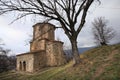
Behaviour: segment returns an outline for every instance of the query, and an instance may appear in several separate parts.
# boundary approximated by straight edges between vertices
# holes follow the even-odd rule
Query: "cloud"
[[[94,42],[92,31],[92,25],[90,20],[89,17],[86,21],[86,24],[85,24],[80,32],[77,40],[79,48],[80,47],[90,47],[95,45]]]
[[[18,28],[20,27],[16,28],[15,27],[11,25],[6,25],[8,24],[7,21],[4,21],[6,20],[1,17],[0,18],[0,24],[1,22],[0,29],[0,37],[6,45],[4,46],[7,48],[13,50],[14,53],[18,53],[26,51],[28,51],[28,46],[23,46],[25,45],[25,41],[28,37],[27,32],[26,34],[26,30],[22,30]]]

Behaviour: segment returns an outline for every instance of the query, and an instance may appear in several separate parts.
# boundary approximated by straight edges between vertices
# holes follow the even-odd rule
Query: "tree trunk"
[[[108,45],[104,42],[99,43],[103,46]]]
[[[74,65],[81,63],[80,62],[80,58],[78,49],[77,45],[77,41],[75,40],[71,40],[72,50],[73,55],[73,59]]]

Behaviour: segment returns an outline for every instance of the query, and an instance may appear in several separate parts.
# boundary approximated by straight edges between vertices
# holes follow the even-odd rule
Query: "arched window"
[[[20,60],[19,66],[19,70],[22,70],[22,62]]]
[[[23,61],[23,71],[26,71],[26,63],[27,62]]]

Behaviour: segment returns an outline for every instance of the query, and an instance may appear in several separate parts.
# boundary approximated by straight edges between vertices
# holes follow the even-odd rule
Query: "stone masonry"
[[[33,26],[33,39],[30,43],[30,52],[17,55],[17,70],[19,71],[34,72],[46,67],[58,66],[62,65],[66,63],[66,59],[63,51],[63,42],[59,41],[57,41],[53,38],[55,38],[54,34],[55,26],[49,23],[38,23]]]

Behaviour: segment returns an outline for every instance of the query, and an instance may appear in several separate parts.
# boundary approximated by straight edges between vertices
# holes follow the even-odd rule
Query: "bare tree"
[[[10,55],[12,56],[8,56],[9,63],[7,64],[9,64],[8,69],[8,70],[12,70],[16,68],[16,56],[14,55]]]
[[[65,33],[68,37],[70,41],[72,46],[72,50],[74,57],[74,59],[73,59],[75,63],[76,64],[80,62],[79,54],[77,46],[77,38],[79,34],[79,33],[84,25],[85,23],[85,21],[88,10],[93,2],[96,1],[100,1],[98,0],[0,0],[0,14],[3,14],[11,12],[15,12],[19,13],[18,17],[15,19],[17,20],[28,15],[36,15],[40,16],[45,17],[50,20],[54,20],[60,23],[61,27],[59,28],[62,28],[65,32]],[[81,21],[78,21],[79,20]]]
[[[8,54],[10,50],[6,49],[4,49],[2,45],[4,44],[1,42],[0,43],[0,72],[2,72],[8,70],[8,59],[7,54]]]
[[[6,49],[2,46],[6,45],[2,42],[2,39],[0,39],[0,72],[3,72],[9,70],[15,69],[16,63],[16,56],[14,55],[8,56],[8,54],[12,51],[10,49]]]
[[[97,44],[104,45],[108,45],[109,41],[113,38],[115,34],[114,30],[110,27],[107,27],[107,21],[104,17],[100,17],[96,19],[95,19],[93,23],[92,21],[93,27],[93,31],[94,39],[95,39]]]

